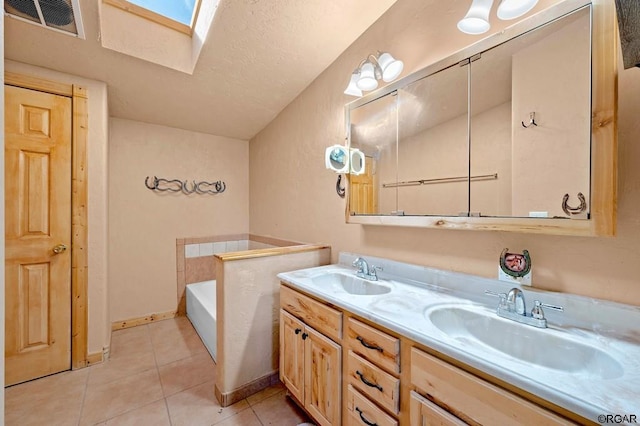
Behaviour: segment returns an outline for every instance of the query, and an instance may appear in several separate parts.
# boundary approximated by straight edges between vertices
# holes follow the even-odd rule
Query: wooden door
[[[281,309],[280,314],[280,380],[286,385],[290,392],[300,403],[304,403],[304,343],[302,336],[304,329],[304,324],[300,321],[285,311]]]
[[[349,196],[350,212],[357,214],[378,214],[377,190],[376,188],[377,180],[377,176],[374,169],[375,161],[372,157],[365,157],[365,173],[358,175],[349,175],[349,186],[350,184]]]
[[[304,332],[305,346],[305,397],[304,406],[320,426],[340,425],[341,401],[341,347],[323,335],[307,326]]]
[[[5,86],[5,352],[5,386],[70,369],[71,365],[71,255],[69,250],[71,238],[71,98],[9,86]]]

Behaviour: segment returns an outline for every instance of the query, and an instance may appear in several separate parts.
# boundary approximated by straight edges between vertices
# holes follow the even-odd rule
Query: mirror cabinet
[[[612,0],[567,0],[407,77],[346,105],[346,129],[349,149],[359,149],[364,155],[365,173],[349,176],[347,212],[348,223],[430,227],[451,229],[495,230],[575,235],[613,235],[615,231],[616,191],[616,65],[615,10]]]

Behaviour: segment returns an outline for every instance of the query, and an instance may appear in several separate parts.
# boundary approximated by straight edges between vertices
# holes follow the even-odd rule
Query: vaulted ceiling
[[[86,36],[84,40],[61,34],[5,17],[5,58],[105,82],[108,86],[109,110],[111,116],[248,140],[263,128],[397,0],[221,0],[208,36],[193,75],[180,72],[102,47],[100,40],[99,0],[80,0]]]

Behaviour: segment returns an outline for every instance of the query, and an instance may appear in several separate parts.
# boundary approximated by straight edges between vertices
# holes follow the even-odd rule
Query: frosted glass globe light
[[[489,16],[490,11],[493,4],[493,0],[473,0],[472,4],[464,18],[458,22],[457,26],[459,30],[465,33],[475,35],[485,33],[490,29]],[[523,1],[521,0],[513,0],[516,1]]]
[[[394,80],[399,76],[403,69],[403,62],[394,58],[388,53],[383,53],[378,57],[378,62],[382,71],[382,77],[385,82],[390,82]]]
[[[366,91],[375,90],[378,86],[378,82],[375,76],[375,71],[374,66],[370,62],[366,62],[361,68],[360,77],[357,82],[357,87],[361,90]]]
[[[358,96],[359,98],[363,94],[361,90],[357,87],[357,82],[359,78],[360,74],[356,71],[351,76],[350,82],[349,82],[348,86],[344,92],[345,94],[353,96]]]
[[[502,20],[508,20],[517,18],[525,14],[531,10],[538,2],[538,0],[502,0],[498,7],[497,14],[498,18]]]

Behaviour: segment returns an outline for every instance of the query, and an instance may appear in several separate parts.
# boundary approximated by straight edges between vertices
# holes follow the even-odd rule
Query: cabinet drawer
[[[300,318],[307,324],[334,340],[337,341],[342,338],[342,313],[296,291],[282,285],[280,289],[280,299],[281,307],[296,317]]]
[[[376,402],[383,407],[396,414],[399,412],[399,398],[400,392],[399,379],[385,372],[381,369],[370,362],[356,355],[353,351],[349,351],[348,360],[348,371],[349,383],[368,396],[372,400]]]
[[[367,426],[371,425],[384,426],[397,426],[399,421],[388,415],[350,385],[349,384],[347,398],[347,409],[349,414],[346,423],[347,426]]]
[[[430,395],[436,401],[447,407],[458,417],[470,423],[491,424],[565,425],[574,424],[559,416],[510,392],[489,383],[475,376],[415,348],[411,349],[411,383],[421,391]]]
[[[420,395],[413,391],[411,391],[410,404],[410,415],[411,419],[410,424],[412,426],[421,426],[425,425],[436,426],[464,426],[467,424],[456,417]]]
[[[386,370],[393,373],[400,374],[400,341],[396,338],[363,323],[353,318],[349,318],[347,324],[347,331],[346,336],[349,348],[363,357]]]

